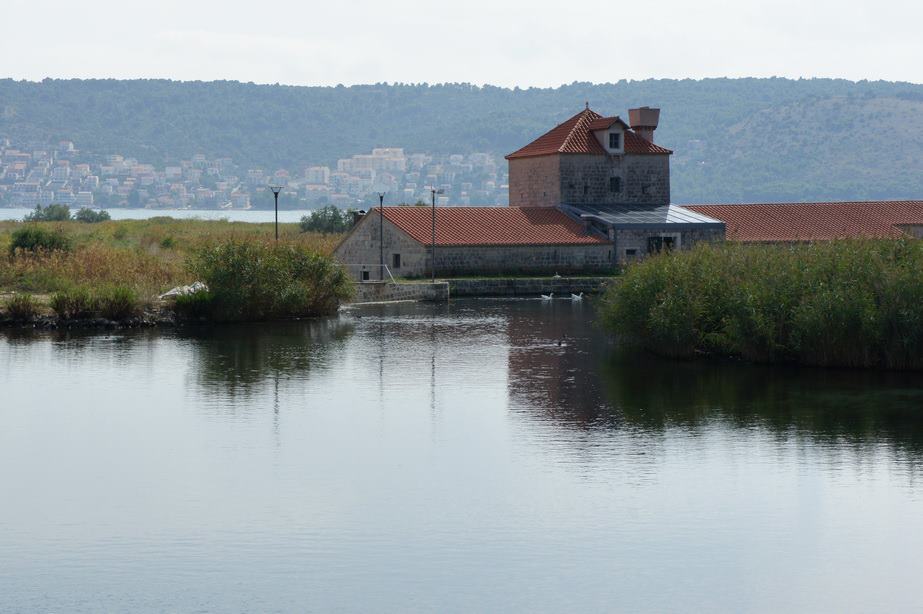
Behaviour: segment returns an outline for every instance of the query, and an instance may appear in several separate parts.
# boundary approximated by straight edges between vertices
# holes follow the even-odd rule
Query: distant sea
[[[113,220],[138,219],[147,219],[153,217],[170,217],[180,219],[226,220],[245,222],[271,222],[275,219],[273,210],[203,210],[177,209],[112,208],[106,209]],[[0,221],[11,220],[21,220],[34,209],[22,208],[6,208],[0,207]],[[279,223],[298,223],[302,217],[309,214],[313,209],[279,211]],[[497,205],[471,205],[469,206],[488,207],[501,206]],[[441,208],[447,205],[437,205]]]
[[[136,219],[145,219],[153,217],[164,216],[182,219],[192,219],[215,220],[226,219],[231,221],[252,222],[273,222],[275,213],[271,210],[201,210],[179,209],[175,210],[163,209],[119,209],[106,209],[113,220]],[[21,220],[33,209],[17,208],[0,208],[0,220]],[[303,216],[308,214],[310,210],[286,210],[279,212],[279,222],[284,223],[297,223]]]

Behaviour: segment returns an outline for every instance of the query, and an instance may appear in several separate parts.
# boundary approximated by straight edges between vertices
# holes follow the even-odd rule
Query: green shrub
[[[31,321],[38,313],[38,306],[33,297],[29,294],[16,294],[7,300],[5,304],[7,315],[15,321]]]
[[[36,225],[29,225],[13,231],[9,248],[10,255],[14,255],[17,250],[32,252],[71,251],[73,246],[72,241],[59,230],[49,230]]]
[[[98,223],[111,220],[110,213],[104,210],[95,211],[88,208],[81,208],[74,216],[74,220],[83,223]]]
[[[88,290],[82,287],[78,287],[61,291],[52,295],[50,303],[52,309],[60,318],[68,320],[79,319],[83,319],[91,317],[97,309],[97,302]]]
[[[33,212],[25,216],[24,221],[29,222],[70,221],[70,210],[68,206],[59,204],[52,204],[44,208],[38,204]]]
[[[174,309],[177,314],[183,318],[195,320],[210,319],[212,315],[212,307],[213,303],[211,293],[206,290],[199,291],[177,296],[175,300]]]
[[[607,326],[625,339],[637,342],[659,354],[688,357],[701,353],[731,355],[762,362],[796,362],[801,364],[923,369],[923,242],[908,240],[850,241],[797,245],[700,245],[691,251],[657,256],[630,267],[602,300],[602,316]]]
[[[302,217],[300,223],[300,228],[302,232],[319,232],[325,234],[332,234],[346,232],[353,226],[356,212],[352,209],[344,210],[340,210],[337,206],[330,205],[314,210],[308,215]]]
[[[123,286],[112,286],[103,288],[97,293],[95,302],[101,316],[107,319],[119,321],[128,319],[139,314],[141,310],[141,305],[137,293],[130,288]]]
[[[168,236],[163,238],[160,242],[160,247],[164,249],[173,249],[176,244],[175,240],[172,236]]]
[[[195,251],[189,264],[189,270],[209,287],[210,317],[219,320],[259,320],[334,314],[340,302],[350,296],[353,287],[345,271],[329,257],[319,255],[300,246],[292,244],[230,240]]]
[[[127,229],[125,225],[119,224],[113,231],[112,235],[114,239],[119,241],[124,240],[127,236]]]

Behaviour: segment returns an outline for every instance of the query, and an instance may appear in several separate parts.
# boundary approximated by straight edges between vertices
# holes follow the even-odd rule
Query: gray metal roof
[[[571,205],[563,204],[560,208],[569,215],[577,219],[596,220],[616,229],[630,229],[679,230],[721,228],[725,226],[724,222],[714,219],[677,205],[657,205],[653,206],[639,205]]]

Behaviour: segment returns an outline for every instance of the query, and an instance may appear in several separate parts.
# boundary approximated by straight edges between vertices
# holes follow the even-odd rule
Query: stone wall
[[[682,250],[690,249],[697,243],[703,241],[723,241],[725,236],[724,230],[719,228],[691,230],[683,230],[674,232],[657,230],[615,230],[615,250],[618,263],[623,263],[642,258],[648,254],[648,238],[653,237],[672,237],[674,241],[674,248]],[[634,249],[634,254],[627,253]]]
[[[594,294],[602,292],[608,284],[612,283],[618,278],[612,277],[572,277],[546,278],[505,278],[483,279],[453,279],[448,281],[450,296],[454,298],[467,297],[511,296],[527,296],[538,297],[543,294],[547,295],[552,293],[556,296],[563,297],[568,297],[572,294]]]
[[[419,301],[444,302],[448,300],[450,291],[448,282],[441,282],[429,283],[425,282],[415,283],[370,282],[368,283],[355,283],[356,293],[353,303],[387,302],[396,301]]]
[[[560,158],[560,202],[570,204],[606,205],[617,204],[642,204],[655,205],[670,204],[670,180],[669,155],[637,155],[627,154],[620,156],[586,155],[571,155],[551,156]],[[610,180],[613,176],[620,178],[620,192],[610,191]],[[513,182],[513,166],[510,171],[511,193]]]
[[[610,244],[589,245],[511,246],[436,246],[436,276],[523,274],[558,274],[595,272],[608,272],[612,269],[614,254]],[[355,280],[363,281],[363,270],[368,274],[368,280],[379,280],[379,219],[374,211],[365,216],[333,253],[337,261],[345,265]],[[431,246],[416,242],[387,220],[384,220],[384,246],[385,262],[394,277],[423,277],[431,275]],[[395,254],[400,256],[400,267],[395,267]]]
[[[540,206],[555,207],[561,203],[561,197],[559,177],[559,155],[550,155],[525,158],[516,158],[509,160],[509,206]]]
[[[334,256],[339,263],[346,265],[354,279],[362,280],[362,271],[368,271],[370,281],[379,279],[379,217],[374,208],[371,213],[362,218],[356,227],[334,251]],[[384,260],[394,277],[408,277],[421,276],[429,267],[428,258],[430,252],[385,218],[383,227],[384,235]],[[400,255],[400,267],[395,267],[395,255]]]
[[[470,246],[446,247],[436,246],[436,276],[527,274],[560,274],[613,271],[613,247],[607,243],[590,245],[528,246]],[[428,260],[425,273],[429,274]]]

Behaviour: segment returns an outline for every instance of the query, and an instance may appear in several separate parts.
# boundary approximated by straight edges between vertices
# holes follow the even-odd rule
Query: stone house
[[[360,280],[377,280],[384,274],[381,259],[393,276],[414,277],[430,275],[434,264],[438,276],[612,272],[618,265],[664,249],[686,249],[700,241],[724,240],[724,222],[670,203],[670,150],[652,142],[659,120],[659,109],[644,107],[629,110],[629,124],[616,116],[604,117],[588,107],[519,150],[508,155],[510,207],[387,207],[365,214],[333,253]]]
[[[333,253],[336,259],[345,265],[358,281],[373,281],[389,277],[423,277],[431,275],[434,246],[436,274],[440,276],[522,274],[546,275],[593,272],[610,273],[614,267],[614,251],[608,237],[573,219],[558,209],[539,207],[441,207],[435,209],[435,247],[433,243],[433,209],[429,207],[400,206],[373,209],[361,218]],[[388,269],[380,268],[381,259]]]
[[[629,110],[632,128],[618,117],[603,117],[588,107],[522,148],[506,156],[509,163],[509,206],[610,205],[670,205],[670,177],[669,158],[673,151],[654,144],[653,138],[659,119],[659,110],[646,107]]]
[[[654,134],[659,122],[660,110],[648,107],[630,109],[628,124],[618,116],[604,117],[593,111],[587,105],[585,109],[505,158],[509,161],[510,206],[532,206],[556,208],[608,238],[612,245],[616,262],[629,261],[663,249],[686,249],[700,241],[723,240],[725,230],[723,221],[671,204],[669,159],[672,151],[654,143]]]

